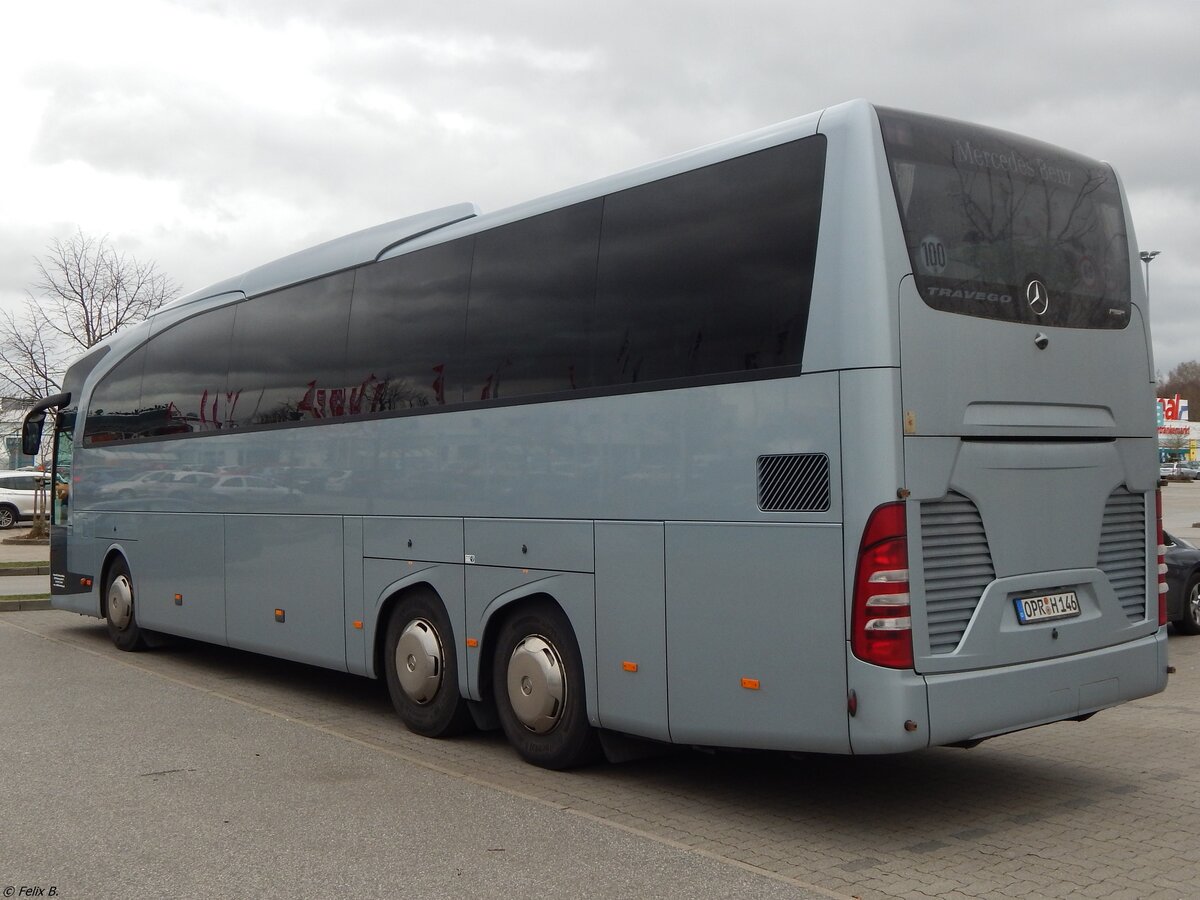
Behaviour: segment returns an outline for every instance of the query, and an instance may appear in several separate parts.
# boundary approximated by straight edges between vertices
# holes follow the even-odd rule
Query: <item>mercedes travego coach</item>
[[[26,453],[35,451],[49,409],[56,477],[68,477],[52,508],[53,604],[105,620],[116,646],[129,651],[175,634],[386,680],[402,722],[425,736],[501,726],[520,756],[543,767],[575,766],[634,738],[695,745],[867,754],[974,743],[990,736],[1092,713],[1164,689],[1167,672],[1149,317],[1126,198],[1110,165],[1007,132],[855,101],[495,213],[458,205],[391,222],[300,252],[188,296],[89,351],[26,420]]]

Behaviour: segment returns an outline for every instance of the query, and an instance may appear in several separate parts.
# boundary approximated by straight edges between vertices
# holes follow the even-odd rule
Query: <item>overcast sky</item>
[[[698,3],[610,0],[585,5],[545,0],[419,3],[389,0],[53,0],[47,3],[6,3],[0,22],[0,108],[6,124],[0,144],[0,303],[21,300],[49,241],[82,230],[159,266],[188,292],[304,247],[388,220],[465,200],[494,209],[856,97],[1018,131],[1114,163],[1129,195],[1140,247],[1163,251],[1151,267],[1152,326],[1158,371],[1200,356],[1200,9],[1198,0],[981,3],[953,0],[816,3],[794,0]]]

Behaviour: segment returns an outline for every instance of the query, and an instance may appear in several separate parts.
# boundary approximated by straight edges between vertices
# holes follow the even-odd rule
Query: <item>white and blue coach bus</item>
[[[105,619],[116,646],[132,651],[169,633],[386,680],[402,722],[429,737],[499,725],[524,759],[554,769],[581,764],[633,738],[693,745],[865,754],[962,744],[1044,723],[1074,719],[1165,688],[1166,620],[1157,532],[1154,397],[1146,294],[1136,274],[1136,245],[1119,178],[1107,164],[1001,131],[855,101],[492,214],[459,205],[392,222],[298,253],[186,297],[88,352],[26,420],[26,453],[36,447],[49,409],[58,474],[70,480],[52,509],[52,594],[55,607]]]

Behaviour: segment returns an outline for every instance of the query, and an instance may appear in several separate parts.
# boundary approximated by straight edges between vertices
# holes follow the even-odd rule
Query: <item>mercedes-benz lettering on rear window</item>
[[[1001,131],[934,117],[878,108],[894,188],[918,290],[928,304],[937,309],[983,317],[1067,327],[1124,328],[1130,315],[1130,273],[1125,220],[1115,174],[1106,164]]]

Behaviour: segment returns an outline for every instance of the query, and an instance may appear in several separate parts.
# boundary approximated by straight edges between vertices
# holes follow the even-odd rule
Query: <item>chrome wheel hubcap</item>
[[[125,630],[131,622],[133,605],[132,588],[128,576],[122,574],[113,580],[109,588],[107,596],[107,606],[109,619],[118,630]]]
[[[517,643],[510,658],[507,671],[507,688],[509,701],[518,721],[527,729],[538,734],[547,733],[557,725],[562,716],[567,690],[561,657],[553,644],[541,636],[529,635]]]
[[[395,667],[400,685],[406,695],[417,704],[425,705],[435,697],[442,681],[444,658],[442,643],[432,623],[422,617],[409,622],[400,637],[395,651]]]

